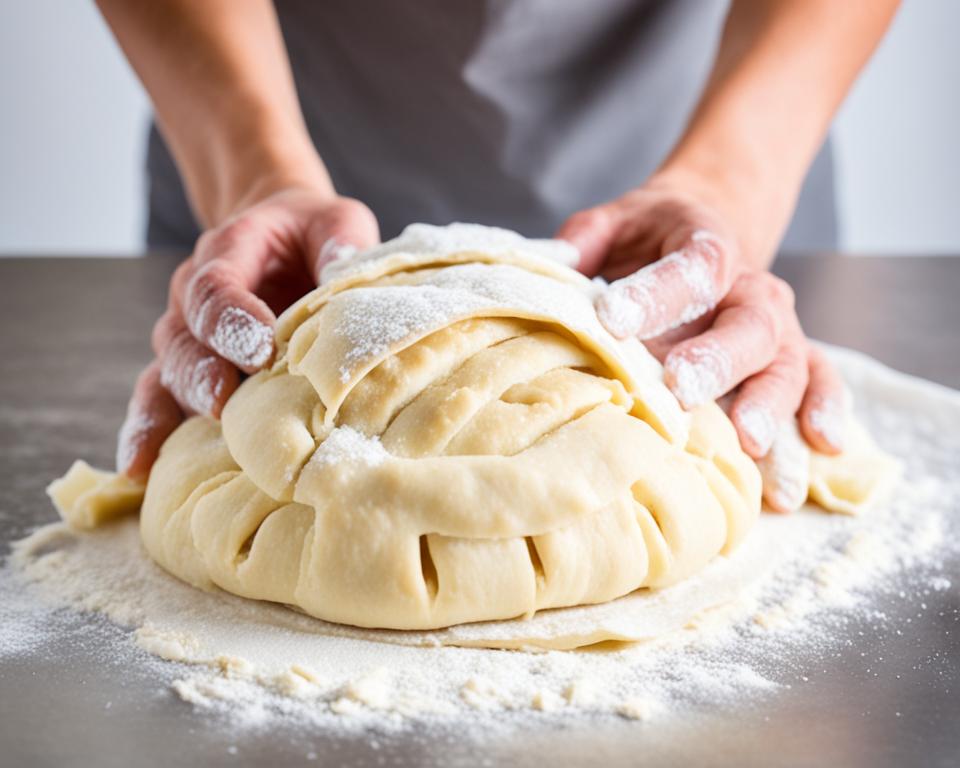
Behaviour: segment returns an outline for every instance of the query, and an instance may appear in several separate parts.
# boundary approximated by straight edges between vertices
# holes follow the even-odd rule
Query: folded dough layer
[[[198,417],[188,420],[168,439],[150,476],[140,520],[146,550],[164,569],[193,584],[288,604],[319,618],[366,627],[421,629],[529,615],[541,609],[609,601],[639,588],[671,585],[742,542],[760,511],[760,477],[723,412],[713,403],[687,415],[662,383],[658,364],[637,341],[619,342],[602,329],[593,310],[594,285],[549,256],[549,247],[489,230],[481,251],[457,240],[457,224],[443,230],[416,225],[395,241],[327,272],[330,279],[283,314],[278,324],[278,356],[272,368],[248,378],[228,402],[221,423]]]

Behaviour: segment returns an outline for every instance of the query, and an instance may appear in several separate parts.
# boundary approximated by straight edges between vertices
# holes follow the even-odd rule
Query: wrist
[[[188,157],[194,160],[178,163],[185,173],[185,179],[195,211],[205,228],[215,227],[239,212],[284,189],[295,188],[310,189],[333,199],[335,195],[333,184],[301,121],[247,104],[244,115],[233,114],[206,125],[197,125]]]
[[[208,213],[208,226],[214,226],[242,211],[283,190],[295,188],[312,190],[333,200],[337,195],[325,167],[309,141],[300,143],[263,141],[247,143],[223,163],[222,170],[218,175],[215,191]]]

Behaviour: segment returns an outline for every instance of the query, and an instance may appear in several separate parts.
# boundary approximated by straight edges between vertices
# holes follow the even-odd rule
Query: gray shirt
[[[724,0],[326,0],[275,0],[308,130],[340,193],[360,199],[372,208],[387,239],[411,222],[446,223],[457,220],[504,226],[531,236],[550,236],[572,212],[606,201],[643,182],[677,141],[709,74],[726,11]],[[151,133],[148,156],[150,187],[149,246],[189,248],[199,233],[171,158],[155,128]],[[785,248],[827,248],[835,246],[836,234],[831,157],[826,146],[813,165],[785,242]]]

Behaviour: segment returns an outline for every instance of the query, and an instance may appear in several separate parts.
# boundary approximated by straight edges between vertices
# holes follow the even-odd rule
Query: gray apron
[[[610,199],[641,183],[660,163],[680,135],[708,75],[726,12],[724,0],[326,0],[275,0],[309,132],[340,193],[363,200],[376,213],[384,239],[394,236],[408,223],[466,221],[509,227],[529,236],[550,236],[571,213]],[[148,246],[188,249],[200,234],[169,153],[153,127],[148,147],[149,195]],[[836,247],[836,226],[831,155],[825,145],[811,169],[783,248],[812,249]]]

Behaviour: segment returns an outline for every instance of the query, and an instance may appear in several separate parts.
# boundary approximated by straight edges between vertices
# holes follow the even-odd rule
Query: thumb
[[[555,237],[569,242],[577,248],[580,254],[580,260],[577,266],[579,271],[589,276],[595,275],[600,270],[612,245],[617,229],[617,218],[610,205],[602,205],[580,211],[568,218],[558,231]]]
[[[340,198],[320,214],[311,224],[308,230],[306,247],[311,274],[319,285],[323,270],[330,262],[350,258],[359,251],[372,247],[380,242],[379,227],[376,218],[371,210],[361,202],[350,198]]]

